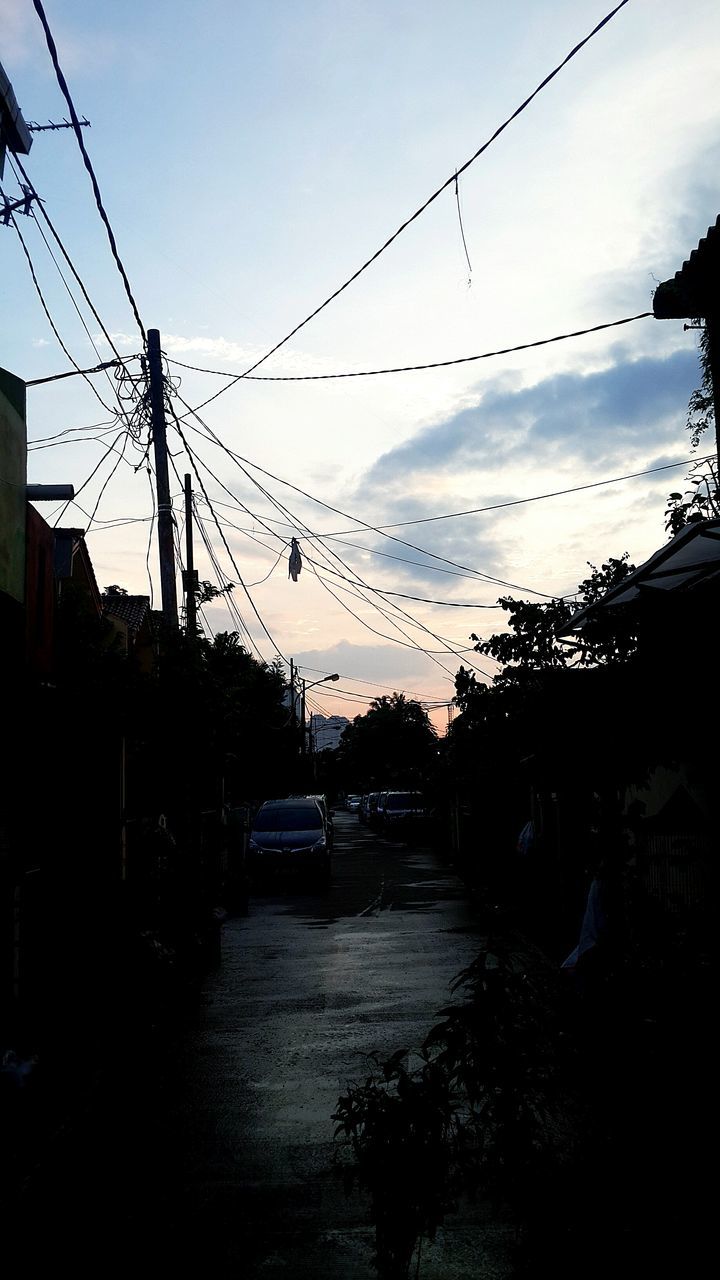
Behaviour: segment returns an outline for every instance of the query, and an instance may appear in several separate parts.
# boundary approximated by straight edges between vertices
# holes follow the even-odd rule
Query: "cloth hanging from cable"
[[[302,559],[297,540],[294,536],[291,540],[291,549],[289,559],[289,572],[288,576],[296,583],[302,568]]]

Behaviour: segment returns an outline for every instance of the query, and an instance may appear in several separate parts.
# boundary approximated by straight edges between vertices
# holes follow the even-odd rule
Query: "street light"
[[[301,679],[302,688],[301,699],[301,754],[305,754],[306,714],[306,691],[322,683],[332,681],[337,681],[340,677],[338,673],[333,673],[313,682],[309,683],[304,679]]]

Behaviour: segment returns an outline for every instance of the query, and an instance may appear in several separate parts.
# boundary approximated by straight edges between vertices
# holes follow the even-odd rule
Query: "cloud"
[[[562,450],[562,460],[590,460],[594,463],[618,461],[647,436],[648,446],[678,437],[682,427],[677,406],[685,405],[699,377],[695,352],[679,351],[664,359],[647,357],[617,363],[610,368],[586,374],[561,373],[527,388],[488,391],[476,404],[427,429],[381,456],[366,473],[362,485],[364,492],[377,486],[402,485],[406,494],[419,479],[430,473],[435,477],[473,466],[496,472],[521,457],[535,466],[551,453]]]
[[[30,6],[20,0],[0,0],[0,26],[3,42],[3,57],[5,61],[6,73],[10,74],[7,69],[12,63],[19,64],[24,63],[32,48],[32,31],[34,16],[30,11]]]
[[[428,672],[428,659],[420,653],[390,645],[358,645],[342,640],[334,645],[324,649],[305,650],[297,654],[296,660],[298,667],[307,669],[310,679],[310,669],[330,673],[337,672],[344,678],[376,679],[384,683],[395,680],[402,682],[409,676],[424,677]],[[375,695],[369,690],[368,698]],[[331,692],[330,684],[325,692]]]

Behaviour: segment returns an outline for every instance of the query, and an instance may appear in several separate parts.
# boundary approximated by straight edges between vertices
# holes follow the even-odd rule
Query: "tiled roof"
[[[113,593],[104,593],[102,597],[104,613],[122,620],[133,633],[137,633],[148,616],[150,609],[150,601],[148,596],[136,595],[125,595]]]
[[[705,317],[710,313],[720,310],[720,214],[716,222],[708,231],[673,278],[661,283],[656,290],[653,299],[653,311],[656,319]]]

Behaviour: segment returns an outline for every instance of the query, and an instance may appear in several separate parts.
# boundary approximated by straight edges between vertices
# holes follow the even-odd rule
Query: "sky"
[[[471,637],[503,629],[500,595],[537,599],[572,595],[592,564],[626,553],[638,565],[663,543],[666,495],[685,488],[691,448],[685,425],[689,397],[699,383],[696,332],[652,317],[550,345],[447,368],[323,381],[230,381],[264,357],[356,271],[477,150],[611,8],[610,0],[270,0],[154,1],[46,0],[45,10],[76,110],[92,124],[82,133],[143,325],[159,329],[183,439],[170,419],[171,485],[180,546],[184,537],[182,476],[189,472],[210,552],[195,532],[200,579],[234,586],[232,614],[220,600],[202,611],[208,633],[234,629],[258,657],[296,662],[313,710],[353,717],[379,695],[399,689],[430,704],[433,723],[443,733],[460,662],[490,680],[498,667],[473,651]],[[293,377],[425,364],[494,351],[650,312],[654,288],[677,271],[720,211],[720,9],[715,0],[630,0],[493,143],[353,283],[256,370],[265,377]],[[126,417],[141,366],[129,360],[122,382],[101,374],[28,387],[29,481],[75,485],[76,506],[39,508],[49,522],[84,528],[98,582],[161,599],[147,444]],[[143,345],[72,131],[35,133],[25,167],[106,331],[123,358],[138,355]],[[72,368],[45,316],[16,229],[0,226],[4,302],[0,315],[0,365],[28,381]],[[42,217],[17,219],[44,299],[63,342],[81,369],[113,354]],[[32,0],[0,0],[0,58],[27,122],[60,121],[68,115]],[[304,560],[297,583],[288,576],[289,541],[295,536]],[[16,196],[18,181],[7,163],[2,191]],[[68,292],[40,231],[63,268]]]

